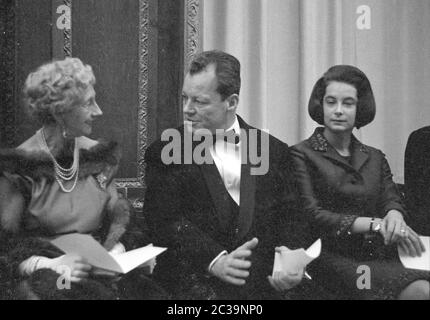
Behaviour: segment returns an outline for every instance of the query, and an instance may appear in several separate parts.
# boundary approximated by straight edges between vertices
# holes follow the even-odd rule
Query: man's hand
[[[210,271],[212,274],[223,281],[231,284],[240,286],[246,284],[246,278],[250,275],[248,270],[251,266],[251,262],[245,259],[250,257],[253,249],[257,246],[258,242],[258,238],[254,238],[247,242],[230,253],[226,255],[220,257],[215,263]]]
[[[270,284],[274,289],[280,292],[290,289],[298,285],[301,281],[305,271],[303,267],[298,270],[285,270],[279,271],[274,273],[273,277],[269,276],[267,277]],[[287,247],[284,246],[275,248],[275,251],[281,255],[286,252],[291,251]]]
[[[291,289],[292,288],[298,285],[301,281],[303,277],[304,272],[291,273],[287,273],[283,271],[279,271],[281,272],[275,272],[273,278],[272,276],[268,276],[268,280],[271,286],[276,290],[280,292]]]

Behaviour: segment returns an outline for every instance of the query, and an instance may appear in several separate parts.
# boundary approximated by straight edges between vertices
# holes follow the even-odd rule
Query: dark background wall
[[[0,147],[14,147],[29,137],[37,126],[31,122],[27,120],[21,105],[21,93],[24,81],[28,73],[42,63],[51,59],[52,55],[51,26],[51,0],[34,1],[30,0],[0,0]]]
[[[184,0],[69,0],[72,4],[72,18],[71,39],[72,56],[78,57],[92,66],[97,80],[96,90],[98,102],[104,113],[104,117],[95,125],[93,138],[107,138],[116,140],[121,143],[124,153],[121,167],[118,173],[118,178],[135,179],[139,174],[139,131],[138,109],[142,104],[138,91],[142,89],[139,40],[142,36],[142,30],[146,32],[148,48],[147,63],[148,72],[145,122],[145,144],[149,145],[164,129],[177,126],[181,121],[180,95],[183,75],[184,11]],[[62,0],[0,0],[0,147],[15,147],[32,135],[39,126],[25,117],[21,101],[21,92],[26,75],[38,66],[58,56],[59,39],[56,21],[59,16],[56,11],[56,5],[62,4]],[[140,16],[142,3],[148,3],[149,22],[146,27],[142,28]]]
[[[115,0],[74,0],[72,8],[72,55],[78,57],[92,66],[97,80],[96,87],[97,101],[104,113],[104,117],[95,123],[94,136],[101,136],[118,141],[122,146],[124,159],[131,160],[121,167],[119,177],[132,177],[136,174],[137,142],[138,79],[138,56],[139,43],[138,39],[139,5],[138,1],[132,0],[121,1]]]

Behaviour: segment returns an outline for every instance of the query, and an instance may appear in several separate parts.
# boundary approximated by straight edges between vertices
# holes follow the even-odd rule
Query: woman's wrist
[[[369,229],[369,233],[380,233],[382,225],[382,219],[373,217],[371,219],[370,217]]]
[[[355,220],[355,221],[351,228],[352,233],[355,234],[362,234],[369,233],[370,228],[371,226],[372,218],[370,217],[360,217]],[[378,218],[373,218],[374,220],[374,224],[376,223],[380,223],[382,220]]]
[[[55,259],[51,259],[46,257],[40,256],[33,256],[23,261],[19,266],[19,271],[21,275],[24,275],[29,276],[35,272],[36,271],[42,269],[50,269],[56,271],[54,267],[58,264],[57,262],[61,257]]]

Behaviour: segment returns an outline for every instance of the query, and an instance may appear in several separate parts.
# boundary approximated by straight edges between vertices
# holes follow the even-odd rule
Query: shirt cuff
[[[221,256],[228,254],[229,253],[225,250],[223,251],[213,259],[211,263],[210,263],[208,268],[208,272],[210,272],[213,266],[216,262]]]

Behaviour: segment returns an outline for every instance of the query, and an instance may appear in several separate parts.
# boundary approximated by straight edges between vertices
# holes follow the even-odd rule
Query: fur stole
[[[36,148],[19,148],[15,149],[8,149],[0,150],[0,176],[5,172],[31,178],[35,181],[45,178],[50,182],[54,181],[55,177],[54,165],[48,154]],[[107,179],[106,184],[110,183],[119,164],[121,154],[119,145],[115,142],[100,141],[96,142],[91,140],[91,145],[86,149],[80,149],[79,177],[84,178],[91,175],[105,174]],[[104,229],[102,237],[104,246],[109,250],[117,243],[124,234],[129,225],[132,212],[132,208],[128,200],[120,196],[112,209],[107,212],[106,219],[106,223],[102,229]],[[73,162],[72,153],[63,151],[56,159],[60,163],[69,163]],[[3,224],[0,229],[0,234],[3,231],[10,232],[6,226],[14,224],[7,223]],[[20,214],[11,216],[17,218]]]
[[[17,149],[0,150],[0,173],[5,171],[12,174],[17,174],[29,177],[34,180],[38,180],[43,177],[51,181],[55,179],[55,175],[53,162],[47,154],[42,151],[33,152]],[[99,141],[96,145],[88,149],[81,149],[80,153],[79,178],[100,173],[108,166],[113,167],[118,166],[121,155],[120,148],[116,142]],[[56,160],[60,163],[72,163],[72,155],[62,152]]]

